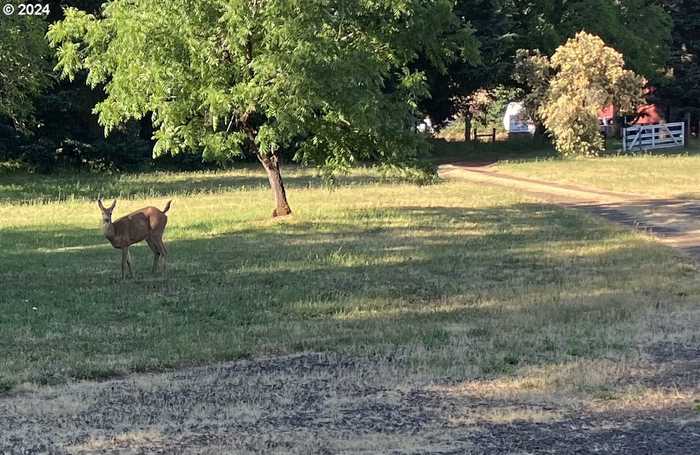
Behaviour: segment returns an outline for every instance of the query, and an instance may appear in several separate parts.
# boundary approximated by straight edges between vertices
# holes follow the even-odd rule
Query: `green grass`
[[[503,144],[495,153],[492,160],[498,164],[494,169],[515,175],[606,190],[638,193],[656,197],[700,198],[700,140],[691,140],[689,148],[623,155],[616,152],[616,142],[610,141],[611,148],[606,155],[595,158],[563,159],[557,158],[552,151],[536,146],[525,146],[520,155],[510,152]],[[512,143],[509,147],[518,146]],[[489,154],[482,154],[485,158]]]
[[[681,336],[686,325],[692,329],[699,290],[695,265],[647,238],[578,212],[542,205],[514,193],[455,181],[420,187],[383,181],[369,170],[355,172],[334,189],[324,188],[307,170],[286,171],[293,216],[283,220],[270,220],[271,196],[264,175],[255,169],[228,172],[97,176],[6,176],[0,188],[0,392],[23,382],[52,383],[255,356],[313,350],[325,350],[395,359],[411,369],[456,377],[492,377],[572,362],[633,356],[639,346],[665,336]],[[168,276],[150,275],[150,254],[145,246],[134,247],[136,279],[119,281],[119,252],[109,247],[99,230],[99,211],[93,199],[100,190],[106,199],[119,195],[115,215],[173,198],[165,239],[170,251]]]

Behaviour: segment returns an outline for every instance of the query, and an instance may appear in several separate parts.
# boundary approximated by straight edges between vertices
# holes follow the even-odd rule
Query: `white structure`
[[[685,144],[685,122],[678,122],[676,123],[646,125],[637,125],[623,129],[623,151],[630,151],[635,149],[640,150],[648,150],[677,147],[683,147]]]
[[[420,122],[419,122],[416,128],[418,132],[422,133],[433,134],[435,131],[433,126],[432,121],[429,116],[427,116]]]
[[[525,111],[523,104],[519,102],[510,102],[507,106],[503,119],[503,124],[505,129],[509,134],[516,133],[525,133],[534,134],[536,129],[535,124],[530,120]]]

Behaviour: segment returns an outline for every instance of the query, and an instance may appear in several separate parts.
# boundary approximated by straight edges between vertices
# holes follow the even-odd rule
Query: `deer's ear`
[[[97,201],[97,203],[99,207],[102,211],[104,211],[106,210],[102,202],[101,198],[98,198]]]
[[[117,203],[116,198],[111,205],[108,210],[110,210],[110,211],[114,209],[116,205],[116,203]]]

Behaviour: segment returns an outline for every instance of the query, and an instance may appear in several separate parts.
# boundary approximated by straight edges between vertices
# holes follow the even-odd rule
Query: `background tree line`
[[[416,97],[416,111],[430,116],[434,124],[441,126],[456,115],[469,115],[469,106],[478,90],[532,90],[523,81],[514,79],[517,49],[538,50],[544,55],[552,55],[557,48],[581,30],[594,34],[623,55],[628,68],[647,79],[655,89],[650,100],[673,106],[675,114],[691,113],[697,121],[700,110],[700,70],[698,65],[700,46],[700,6],[693,0],[456,0],[453,12],[464,28],[470,30],[476,40],[463,40],[462,58],[434,59],[435,47],[415,48],[416,57],[409,61],[410,70],[424,73],[428,96]],[[151,166],[189,168],[212,165],[225,165],[233,160],[256,159],[251,153],[216,154],[203,161],[205,147],[193,144],[177,155],[163,154],[153,160],[154,130],[150,115],[120,123],[107,138],[92,109],[106,97],[103,83],[91,87],[86,84],[87,71],[76,71],[74,80],[62,79],[53,69],[57,62],[55,53],[50,50],[45,35],[49,25],[63,19],[64,8],[73,7],[100,16],[102,0],[50,1],[51,13],[48,18],[3,17],[0,23],[0,160],[14,160],[34,170],[47,171],[63,166],[96,169],[137,169]],[[385,73],[384,90],[391,90],[399,82],[395,74]],[[434,40],[427,29],[417,29],[417,39]]]

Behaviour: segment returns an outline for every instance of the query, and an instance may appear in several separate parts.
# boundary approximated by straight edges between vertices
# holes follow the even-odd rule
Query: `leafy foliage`
[[[428,94],[424,75],[407,67],[419,52],[439,67],[462,53],[461,42],[469,38],[469,30],[462,26],[452,12],[449,1],[394,0],[389,2],[301,1],[186,0],[137,2],[116,0],[106,5],[101,18],[75,9],[67,9],[65,20],[51,26],[48,36],[57,53],[62,76],[71,78],[84,69],[88,71],[87,83],[95,87],[103,83],[108,97],[94,108],[107,132],[131,118],[139,119],[152,113],[156,142],[155,155],[201,147],[207,159],[220,160],[251,150],[263,157],[294,148],[298,161],[340,170],[361,159],[371,158],[400,163],[422,147],[422,141],[412,130],[418,100]]]
[[[684,111],[695,113],[696,119],[700,111],[700,33],[700,3],[693,0],[664,0],[663,3],[673,20],[672,47],[668,64],[667,77],[659,84],[655,96],[663,102],[677,107]]]
[[[426,73],[431,96],[422,100],[420,104],[421,110],[429,115],[434,126],[442,127],[456,115],[468,115],[476,91],[485,89],[489,90],[508,80],[512,61],[511,55],[514,50],[510,28],[509,16],[501,0],[457,0],[455,11],[465,27],[473,29],[474,39],[464,46],[463,58],[454,60],[444,72],[442,68],[436,68],[428,59],[420,59],[415,66]]]
[[[34,111],[34,98],[44,90],[51,82],[49,75],[50,69],[48,62],[48,49],[44,41],[45,23],[42,18],[13,15],[7,16],[3,15],[0,21],[0,118],[5,117],[16,127],[20,129],[27,129],[32,122],[32,118]]]
[[[431,70],[429,64],[425,68],[432,97],[423,101],[420,107],[431,116],[434,124],[440,126],[456,115],[468,115],[467,109],[478,90],[490,90],[501,85],[517,87],[531,94],[524,101],[541,132],[541,122],[535,114],[547,89],[530,85],[533,81],[523,74],[535,69],[522,68],[523,55],[514,59],[517,49],[550,55],[562,44],[581,30],[597,35],[623,54],[631,69],[656,82],[668,55],[672,24],[669,15],[655,0],[576,0],[563,2],[559,0],[457,0],[456,12],[473,28],[480,47],[480,60],[473,59],[468,63],[454,62],[445,74]]]
[[[541,125],[545,122],[540,116],[540,108],[546,101],[548,94],[550,80],[552,76],[552,68],[548,58],[539,51],[529,51],[525,49],[520,49],[516,52],[514,74],[514,78],[518,83],[527,88],[522,99],[523,104],[527,113],[537,125]]]
[[[562,44],[581,30],[601,37],[604,41],[623,54],[630,68],[650,79],[658,78],[658,71],[665,63],[668,54],[671,37],[672,22],[670,16],[656,1],[644,0],[575,0],[564,2],[560,0],[504,0],[505,6],[511,17],[511,27],[517,48],[539,50],[546,55],[550,55]]]
[[[533,56],[532,67],[549,65],[554,75],[548,85],[546,99],[537,112],[553,136],[556,148],[562,155],[597,155],[604,147],[603,141],[598,129],[597,114],[603,107],[612,104],[622,112],[632,112],[643,100],[643,88],[647,82],[644,78],[625,68],[623,56],[618,52],[607,46],[600,38],[584,32],[580,32],[557,50],[549,61],[541,56]],[[545,74],[547,69],[541,69],[538,73]]]

